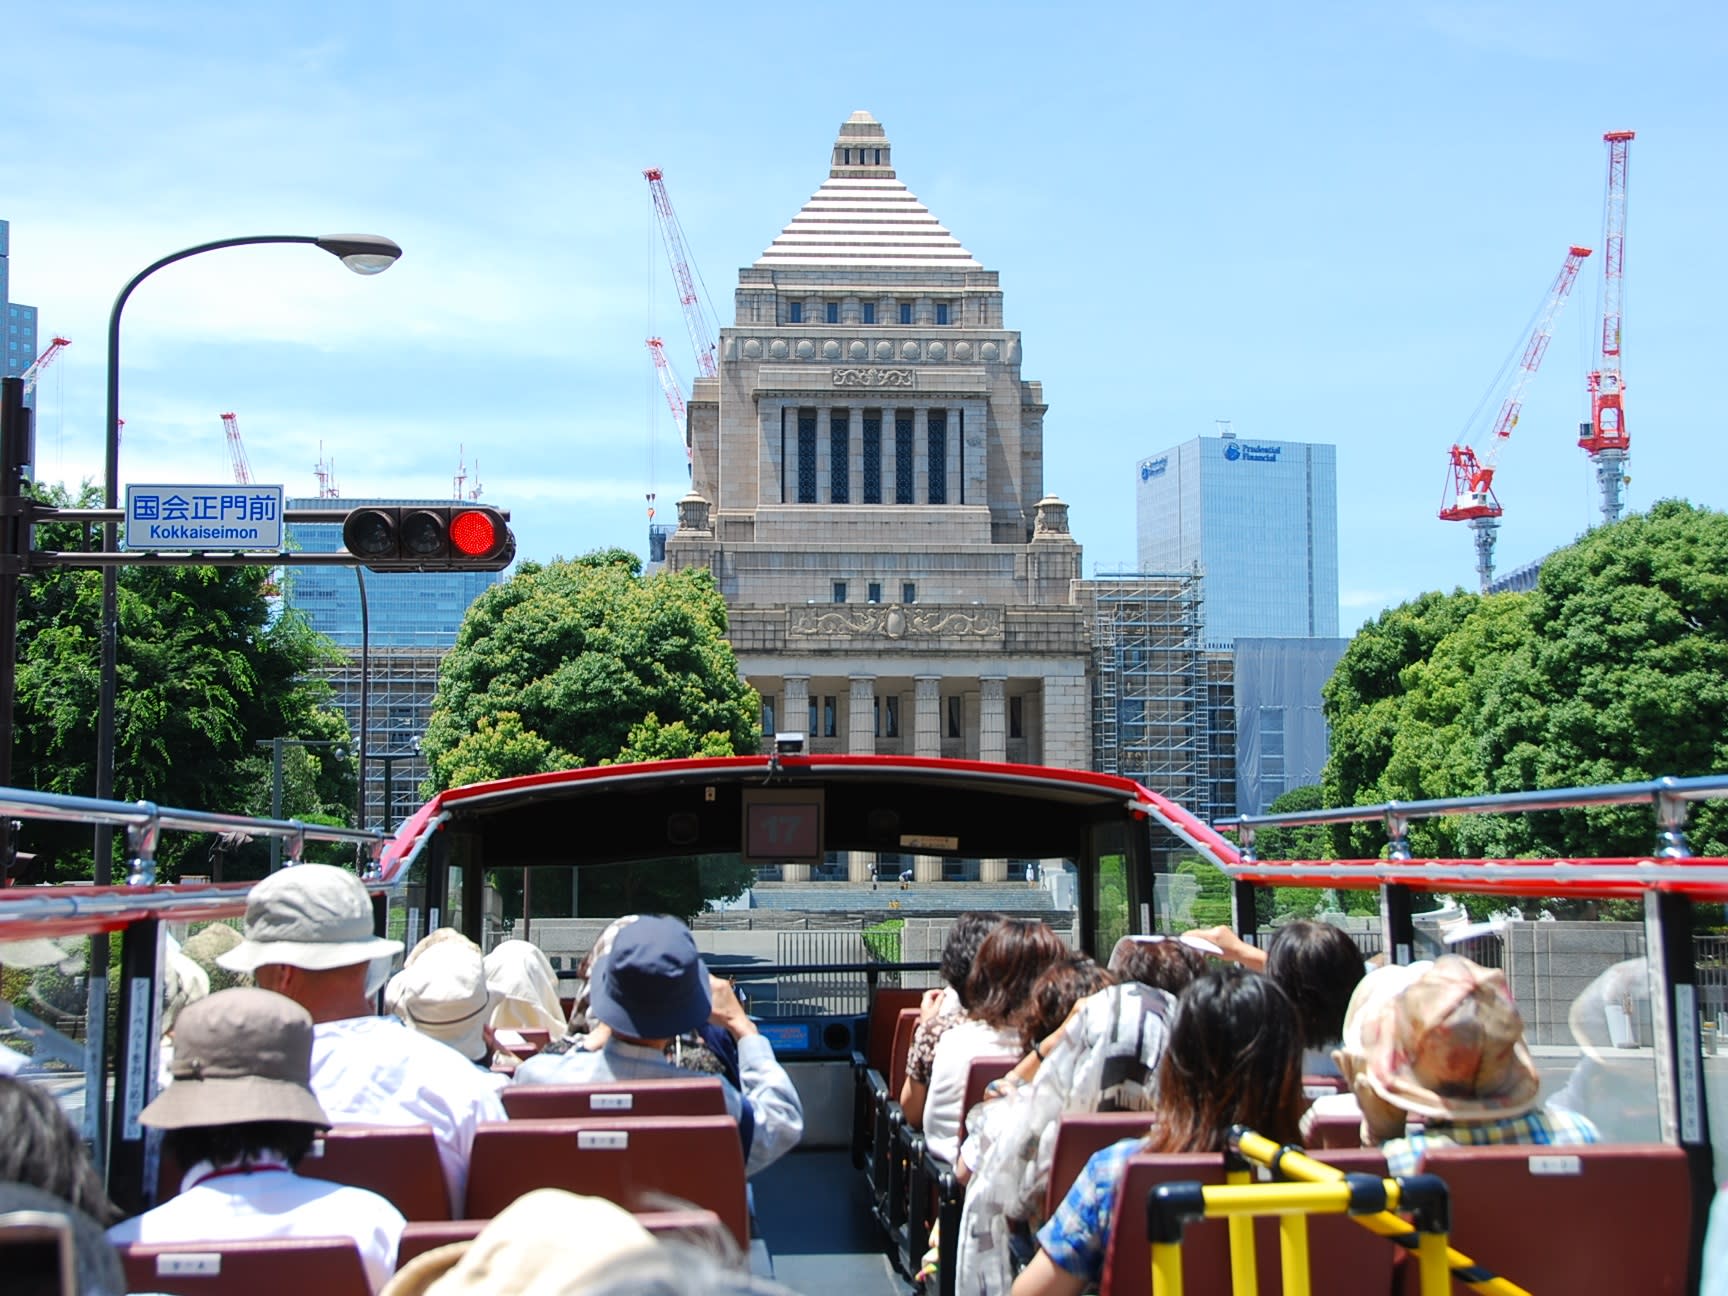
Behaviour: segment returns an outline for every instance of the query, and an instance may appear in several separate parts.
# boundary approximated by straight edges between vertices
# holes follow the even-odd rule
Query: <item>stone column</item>
[[[850,679],[847,753],[852,754],[875,754],[875,675],[852,675]]]
[[[1003,763],[1006,759],[1006,711],[1005,676],[980,676],[979,760]]]
[[[942,857],[920,855],[913,857],[914,881],[921,883],[937,883],[942,881]]]
[[[915,713],[913,719],[914,755],[922,757],[939,757],[941,753],[941,676],[920,675],[915,677]]]
[[[777,722],[781,732],[806,732],[806,752],[812,751],[815,735],[808,732],[809,675],[787,675],[782,677],[782,709]]]
[[[919,504],[927,504],[929,499],[928,411],[928,407],[920,405],[913,409],[913,454],[915,487],[914,492],[914,501]]]

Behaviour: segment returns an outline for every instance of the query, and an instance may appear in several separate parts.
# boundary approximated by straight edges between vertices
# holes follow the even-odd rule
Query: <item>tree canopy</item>
[[[599,764],[754,752],[760,747],[759,698],[743,680],[727,634],[726,608],[710,573],[704,568],[642,576],[634,553],[607,549],[573,561],[522,564],[511,579],[489,590],[473,604],[444,663],[422,750],[432,767],[427,793],[478,781]],[[533,908],[543,915],[581,913],[586,917],[657,911],[691,916],[709,900],[740,895],[754,875],[733,857],[659,861],[623,869],[584,869],[577,892],[566,870],[552,869],[534,885]],[[519,911],[520,873],[512,871],[497,877],[507,913]]]
[[[277,607],[267,567],[125,567],[120,570],[115,789],[117,800],[148,800],[182,808],[268,814],[272,763],[257,742],[281,736],[349,743],[346,722],[328,703],[330,687],[317,673],[338,651],[300,617]],[[99,683],[101,580],[99,572],[58,568],[33,573],[21,582],[13,778],[37,790],[90,796],[94,792]],[[294,749],[284,764],[284,815],[344,824],[355,790],[353,761],[335,759],[335,749]],[[24,848],[55,858],[57,877],[89,876],[89,828],[33,824]],[[202,842],[172,833],[161,842],[158,859],[171,869],[205,872]],[[79,549],[78,526],[57,522],[37,528],[37,549]],[[264,869],[267,855],[261,843],[229,859],[229,877],[244,877]],[[73,501],[62,487],[38,487],[38,498],[64,507]],[[99,502],[88,486],[77,502],[87,508]]]
[[[1323,695],[1333,743],[1323,785],[1330,804],[1429,798],[1704,774],[1728,768],[1728,515],[1667,500],[1646,513],[1594,531],[1545,561],[1536,590],[1521,595],[1429,594],[1385,613],[1353,639]],[[1621,807],[1531,816],[1465,816],[1412,827],[1412,845],[1419,853],[1486,855],[1636,855],[1652,849],[1655,828],[1648,807]],[[1700,854],[1728,849],[1728,815],[1719,805],[1696,806],[1690,840]],[[1378,830],[1362,828],[1353,849],[1378,853]]]
[[[572,561],[521,564],[513,578],[488,590],[472,605],[444,662],[422,750],[431,767],[429,792],[473,781],[619,761],[754,752],[760,743],[759,699],[742,678],[726,634],[726,608],[709,572],[700,568],[641,577],[635,554],[609,549]]]

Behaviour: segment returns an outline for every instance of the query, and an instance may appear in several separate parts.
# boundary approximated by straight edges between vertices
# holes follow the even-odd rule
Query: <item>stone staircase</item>
[[[1018,915],[1047,918],[1055,910],[1052,895],[1044,886],[1021,883],[998,884],[961,882],[913,883],[884,882],[876,884],[820,883],[758,883],[749,894],[751,910],[781,910],[828,913],[855,913],[879,915],[888,910],[896,916],[951,914],[969,910],[989,910]]]

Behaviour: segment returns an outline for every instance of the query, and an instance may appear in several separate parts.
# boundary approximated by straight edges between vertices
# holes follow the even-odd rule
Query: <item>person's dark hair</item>
[[[90,1216],[103,1226],[116,1222],[123,1214],[109,1199],[78,1132],[50,1092],[36,1084],[10,1077],[0,1078],[0,1182],[23,1184],[39,1188]]]
[[[295,1168],[309,1152],[320,1130],[317,1126],[301,1122],[279,1121],[257,1121],[215,1126],[197,1126],[164,1131],[164,1145],[184,1171],[203,1161],[210,1161],[219,1166],[257,1159],[263,1153],[279,1153]]]
[[[1032,987],[1044,970],[1070,953],[1069,949],[1045,922],[1028,919],[1005,919],[982,941],[961,995],[971,1017],[997,1029],[1011,1024],[1028,1001]]]
[[[1337,1043],[1342,1037],[1343,1020],[1351,995],[1364,973],[1363,956],[1352,938],[1343,930],[1329,923],[1298,919],[1278,927],[1268,946],[1265,974],[1286,992],[1298,1012],[1305,1049],[1325,1049]]]
[[[939,974],[946,983],[954,989],[962,1007],[970,1007],[965,983],[981,945],[990,933],[1004,921],[1005,915],[996,912],[968,911],[958,915],[951,926],[940,957]]]
[[[1167,991],[1178,998],[1192,981],[1206,971],[1206,959],[1199,951],[1174,938],[1153,941],[1127,936],[1119,940],[1110,955],[1109,968],[1121,982],[1137,982]]]
[[[59,1216],[70,1221],[77,1287],[76,1296],[121,1296],[128,1290],[122,1264],[102,1225],[58,1196],[33,1185],[18,1183],[0,1183],[0,1214],[30,1211]],[[4,1275],[4,1290],[11,1296],[63,1296],[60,1273],[24,1263],[22,1258],[0,1249],[0,1275]]]
[[[1029,1051],[1040,1041],[1060,1027],[1080,1000],[1116,983],[1117,979],[1111,972],[1085,954],[1070,954],[1045,969],[1034,985],[1018,1021],[1023,1048]]]
[[[1241,1123],[1281,1144],[1298,1140],[1302,1107],[1300,1027],[1294,1007],[1281,989],[1268,978],[1233,965],[1205,973],[1181,996],[1158,1072],[1158,1106],[1147,1146],[1151,1151],[1192,1152],[1223,1150],[1229,1127]]]

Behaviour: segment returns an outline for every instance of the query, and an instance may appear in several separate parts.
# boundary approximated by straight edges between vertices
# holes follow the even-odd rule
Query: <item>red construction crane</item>
[[[679,289],[681,305],[701,377],[717,376],[716,358],[717,342],[697,293],[695,281],[682,230],[665,189],[662,170],[648,167],[643,174],[647,178],[666,250]]]
[[[1604,210],[1604,256],[1602,286],[1602,324],[1599,363],[1586,377],[1591,400],[1591,422],[1581,425],[1578,445],[1587,451],[1595,467],[1602,498],[1601,509],[1605,524],[1619,520],[1630,438],[1624,420],[1623,400],[1624,384],[1621,369],[1624,249],[1627,207],[1627,172],[1629,145],[1635,136],[1633,131],[1612,131],[1603,136],[1609,154]]]
[[[650,353],[667,402],[680,434],[684,438],[687,460],[690,454],[687,407],[681,392],[681,385],[665,353],[662,338],[652,337],[646,340],[646,345]]]
[[[230,412],[219,415],[225,430],[232,466],[235,484],[246,485],[251,484],[253,480],[252,474],[238,427],[236,415]]]
[[[69,339],[57,336],[52,338],[48,346],[22,374],[24,395],[28,396],[34,389],[41,372],[54,362],[62,349],[71,344]]]
[[[1494,544],[1503,509],[1492,488],[1499,455],[1518,421],[1526,387],[1539,368],[1549,344],[1555,320],[1575,282],[1583,260],[1592,254],[1589,248],[1571,246],[1543,304],[1499,412],[1484,452],[1480,455],[1469,445],[1454,444],[1450,451],[1450,504],[1443,504],[1438,517],[1448,521],[1468,521],[1473,529],[1481,588],[1486,593],[1492,580]]]

